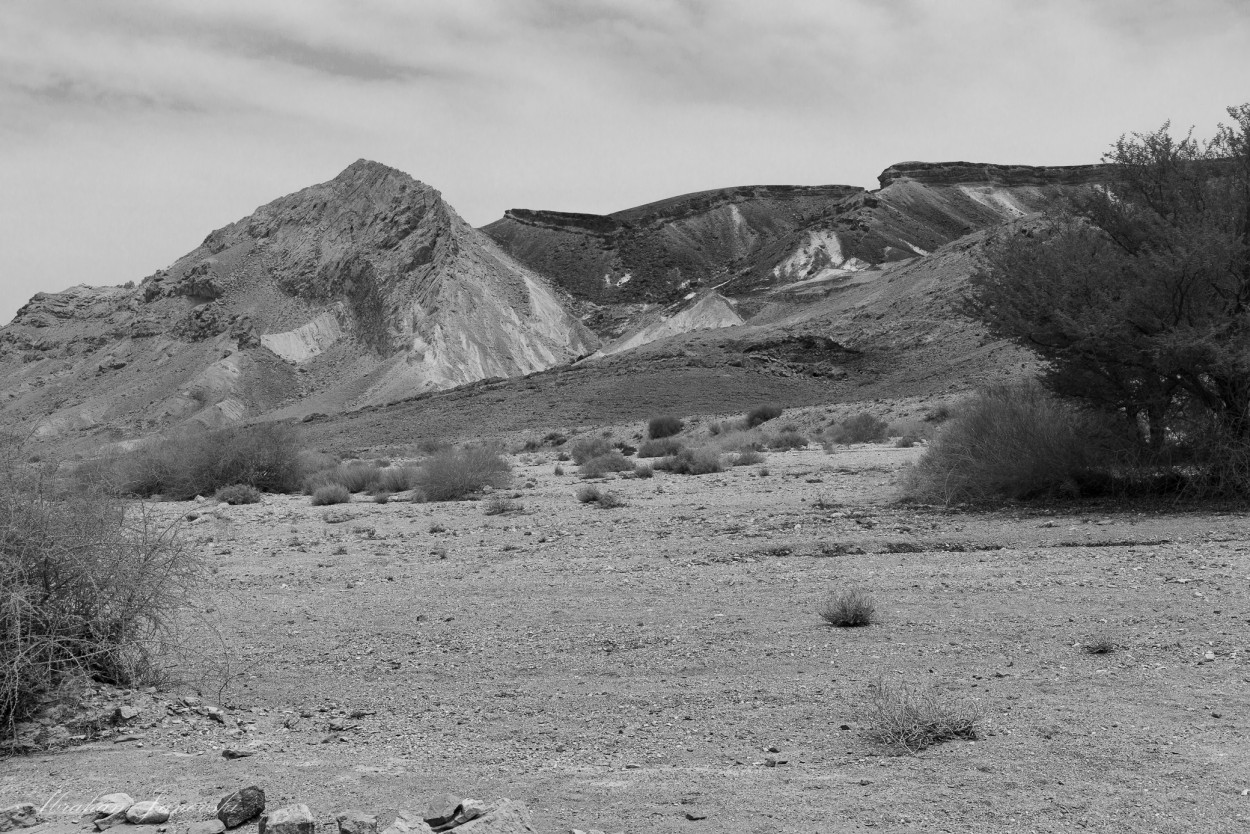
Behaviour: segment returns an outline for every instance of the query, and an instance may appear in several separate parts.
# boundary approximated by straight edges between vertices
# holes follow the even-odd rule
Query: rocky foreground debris
[[[214,817],[206,820],[174,820],[175,813],[158,800],[137,800],[125,793],[112,793],[95,799],[75,822],[58,830],[80,828],[85,831],[104,831],[118,825],[157,826],[156,832],[178,831],[187,834],[218,834],[254,823],[259,834],[316,834],[318,828],[328,829],[331,823],[300,802],[272,809],[266,807],[264,790],[257,786],[247,786],[222,797],[217,804]],[[338,834],[531,834],[535,831],[528,809],[523,803],[504,798],[485,802],[474,799],[440,795],[430,800],[423,811],[401,811],[381,825],[378,816],[359,809],[345,809],[334,814],[333,821]],[[34,827],[45,822],[34,803],[21,803],[0,810],[0,833]]]

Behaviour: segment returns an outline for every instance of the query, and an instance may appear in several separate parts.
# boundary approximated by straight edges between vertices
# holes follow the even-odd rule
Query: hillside
[[[197,249],[137,284],[118,288],[76,287],[62,293],[36,295],[0,334],[0,417],[6,425],[46,437],[103,430],[110,437],[135,436],[189,421],[212,426],[259,417],[282,407],[333,412],[487,378],[521,375],[568,362],[597,348],[597,340],[567,311],[564,298],[541,277],[515,262],[461,219],[436,190],[388,167],[361,159],[332,180],[269,203],[247,217],[211,233]]]

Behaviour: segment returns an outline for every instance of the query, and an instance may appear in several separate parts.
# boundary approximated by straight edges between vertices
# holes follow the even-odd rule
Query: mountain
[[[493,241],[464,222],[435,189],[378,163],[360,160],[332,180],[271,202],[243,219],[210,233],[198,248],[137,284],[118,288],[75,287],[62,293],[36,295],[0,333],[0,421],[50,437],[105,428],[111,436],[134,435],[189,421],[215,426],[267,414],[335,412],[489,378],[523,375],[568,362],[595,351],[599,340],[568,311],[566,295],[501,251]]]
[[[580,300],[601,306],[640,303],[671,304],[707,288],[729,296],[751,295],[810,280],[833,278],[877,265],[922,256],[966,234],[1051,206],[1074,189],[1106,180],[1104,166],[1042,167],[994,165],[960,162],[938,163],[906,162],[889,167],[879,176],[880,189],[872,192],[852,186],[747,186],[686,195],[607,215],[593,215],[514,209],[482,229],[515,259],[548,276]],[[609,330],[618,321],[608,316],[604,320]]]

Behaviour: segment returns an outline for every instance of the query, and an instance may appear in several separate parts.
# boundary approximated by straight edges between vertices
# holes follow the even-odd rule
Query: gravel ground
[[[859,445],[828,455],[815,449],[769,454],[764,464],[698,477],[617,478],[602,484],[627,502],[611,511],[577,502],[575,468],[556,476],[551,452],[514,457],[516,514],[487,516],[482,502],[310,505],[306,497],[267,497],[260,505],[159,504],[155,511],[184,521],[187,540],[216,566],[194,621],[207,659],[187,690],[131,697],[143,708],[128,734],[4,763],[0,801],[46,804],[50,830],[69,827],[71,816],[56,810],[113,790],[178,806],[171,831],[182,831],[224,793],[247,783],[263,785],[274,803],[306,802],[325,819],[352,805],[376,812],[421,806],[435,792],[523,800],[543,830],[774,832],[840,831],[1244,831],[1250,827],[1250,532],[1243,515],[1041,510],[959,512],[891,504],[900,470],[923,450]],[[867,738],[862,708],[878,679],[929,688],[976,705],[983,715],[978,736],[899,756]],[[865,629],[832,629],[815,612],[829,593],[854,586],[876,600],[878,621]],[[224,724],[182,707],[175,694],[195,694],[225,709]],[[1084,649],[1101,638],[1115,647],[1102,655]],[[226,747],[254,754],[234,761],[221,758]]]

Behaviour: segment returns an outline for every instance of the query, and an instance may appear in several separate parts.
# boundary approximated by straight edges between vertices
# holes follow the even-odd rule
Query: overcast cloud
[[[207,233],[282,195],[334,176],[358,157],[376,159],[431,184],[471,223],[485,225],[511,206],[605,213],[688,191],[751,183],[876,185],[875,175],[892,162],[915,159],[1047,164],[1093,163],[1122,132],[1152,129],[1167,119],[1208,134],[1228,106],[1250,100],[1250,5],[1242,0],[754,0],[212,0],[41,0],[0,5],[0,321],[6,322],[33,292],[140,279],[195,247]]]

